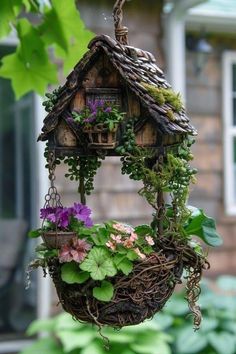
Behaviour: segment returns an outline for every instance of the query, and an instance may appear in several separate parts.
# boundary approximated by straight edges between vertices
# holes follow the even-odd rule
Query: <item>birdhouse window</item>
[[[89,104],[87,103],[92,101],[92,102],[100,100],[103,100],[108,103],[115,106],[120,107],[121,107],[121,92],[119,89],[109,88],[87,88],[86,91],[86,104]]]

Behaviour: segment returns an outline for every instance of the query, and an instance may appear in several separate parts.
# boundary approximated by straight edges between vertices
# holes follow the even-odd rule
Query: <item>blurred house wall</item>
[[[213,276],[220,273],[236,273],[236,219],[225,216],[223,204],[223,138],[222,133],[223,129],[222,122],[222,77],[221,52],[210,55],[201,73],[196,75],[194,65],[197,55],[187,51],[187,111],[199,133],[194,149],[195,158],[193,165],[199,169],[198,182],[192,189],[190,204],[204,208],[206,212],[217,220],[218,228],[224,239],[224,245],[218,249],[209,249],[209,256],[213,268],[206,274]],[[135,183],[126,176],[121,176],[119,160],[115,158],[106,159],[96,177],[94,194],[87,199],[88,205],[92,208],[95,221],[100,221],[108,219],[114,219],[135,224],[149,222],[152,216],[152,211],[144,200],[137,194],[140,184]],[[136,0],[126,4],[125,11],[124,24],[129,27],[129,36],[130,44],[151,52],[156,56],[159,66],[164,67],[164,63],[158,14],[157,1],[148,0],[148,6],[141,0]],[[111,17],[113,1],[107,0],[80,0],[78,5],[82,16],[88,27],[98,34],[103,33],[113,36],[113,22]],[[66,206],[79,199],[76,193],[77,185],[64,178],[64,167],[60,166],[58,170],[58,180],[60,189],[63,194],[63,201]]]

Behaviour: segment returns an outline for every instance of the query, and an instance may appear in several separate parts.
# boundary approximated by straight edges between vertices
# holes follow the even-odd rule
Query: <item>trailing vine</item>
[[[49,113],[53,108],[56,103],[57,103],[59,94],[60,94],[61,88],[61,86],[60,86],[56,89],[54,89],[52,93],[47,93],[46,92],[45,97],[47,97],[47,101],[46,99],[42,104],[45,108],[45,111]]]
[[[81,192],[89,196],[94,188],[93,182],[97,171],[97,170],[101,165],[100,157],[94,156],[78,156],[76,157],[69,157],[64,160],[64,161],[68,166],[68,173],[65,174],[65,177],[69,178],[72,181],[79,181],[79,184],[78,191],[81,195]]]
[[[55,157],[54,163],[57,165],[64,161],[64,162],[68,167],[68,172],[64,176],[72,181],[79,182],[78,191],[79,194],[90,195],[94,187],[94,178],[96,174],[98,169],[101,165],[101,160],[104,157],[92,156],[75,156],[71,157]],[[48,158],[49,148],[47,143],[45,148],[44,155],[46,162],[45,168],[49,168]]]
[[[125,133],[123,135],[123,143],[115,150],[122,155],[121,159],[122,165],[122,174],[127,174],[132,179],[136,181],[143,181],[143,186],[139,192],[156,211],[156,214],[160,212],[157,201],[159,192],[169,192],[172,200],[172,205],[167,207],[164,211],[168,225],[166,225],[166,233],[172,232],[176,232],[181,236],[185,237],[183,225],[189,217],[190,213],[186,205],[189,193],[189,185],[196,182],[195,174],[198,172],[188,164],[193,158],[190,148],[194,141],[187,137],[179,146],[177,153],[173,154],[171,151],[164,154],[162,164],[158,159],[158,155],[155,149],[149,149],[142,147],[136,145],[134,130],[135,120],[132,119],[127,122]],[[155,226],[155,218],[152,225]]]

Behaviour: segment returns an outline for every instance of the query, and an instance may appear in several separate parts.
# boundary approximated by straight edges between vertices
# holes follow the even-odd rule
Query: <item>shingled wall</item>
[[[199,170],[198,181],[197,185],[193,186],[190,200],[190,204],[204,208],[208,214],[216,218],[219,231],[224,239],[224,245],[216,250],[210,250],[209,256],[212,266],[207,276],[228,273],[236,273],[236,219],[224,216],[223,199],[223,157],[222,134],[222,113],[221,104],[222,100],[221,85],[221,55],[211,55],[201,75],[196,75],[194,71],[194,57],[193,53],[187,53],[187,111],[194,126],[198,129],[199,133],[194,149],[195,159],[193,163]],[[141,185],[130,181],[128,177],[121,175],[119,162],[118,158],[110,158],[105,161],[96,178],[96,188],[93,196],[88,198],[88,203],[93,210],[94,220],[101,221],[109,218],[136,224],[150,221],[152,211],[144,200],[136,193]],[[158,23],[156,1],[149,0],[151,6],[143,6],[143,0],[127,3],[125,22],[130,30],[129,38],[131,44],[153,53],[156,57],[160,66],[164,67],[159,44]],[[112,29],[111,9],[113,2],[109,0],[79,0],[80,11],[88,26],[98,34],[103,33],[113,36]],[[76,184],[70,183],[63,177],[64,167],[60,166],[58,174],[59,189],[63,192],[63,201],[66,206],[77,199],[76,191]]]

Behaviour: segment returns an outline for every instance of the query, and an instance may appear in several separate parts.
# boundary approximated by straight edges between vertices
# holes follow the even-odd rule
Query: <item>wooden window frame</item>
[[[222,80],[223,98],[223,120],[224,130],[223,134],[224,148],[224,200],[225,210],[226,214],[231,216],[236,215],[236,210],[235,183],[234,158],[233,143],[236,136],[236,126],[233,126],[233,99],[236,93],[233,92],[232,83],[232,68],[233,64],[236,64],[236,51],[225,51],[223,54],[223,68],[222,72],[223,76]]]

